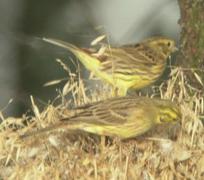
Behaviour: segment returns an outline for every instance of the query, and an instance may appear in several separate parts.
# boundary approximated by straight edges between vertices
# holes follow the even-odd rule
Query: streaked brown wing
[[[126,47],[116,48],[110,48],[112,49],[107,48],[105,52],[100,56],[98,58],[101,62],[102,68],[101,66],[101,70],[106,72],[109,73],[119,73],[122,71],[126,71],[126,73],[134,73],[135,70],[138,69],[146,71],[147,70],[147,66],[148,64],[148,68],[158,63],[155,62],[157,62],[155,58],[156,56],[154,51],[144,46],[133,47],[131,46],[124,46]]]
[[[65,118],[61,121],[69,121],[67,120],[74,121],[83,122],[95,124],[103,124],[109,125],[122,124],[126,122],[128,117],[131,113],[137,106],[133,97],[129,97],[125,98],[124,97],[122,98],[114,98],[104,101],[86,105],[84,106],[78,107],[75,109],[77,113],[73,116],[68,118]]]
[[[157,60],[156,57],[158,57],[158,53],[151,48],[147,47],[149,46],[142,45],[140,46],[136,46],[135,48],[130,46],[131,47],[126,46],[125,48],[124,46],[124,51],[131,56],[137,61],[143,63],[147,63],[151,65],[152,63],[152,65],[156,64]]]

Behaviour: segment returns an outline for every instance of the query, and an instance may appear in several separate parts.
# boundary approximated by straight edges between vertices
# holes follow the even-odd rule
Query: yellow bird
[[[72,113],[69,113],[66,118],[60,120],[58,123],[39,130],[26,133],[20,137],[23,138],[34,135],[58,129],[76,130],[80,130],[96,134],[105,136],[118,137],[122,139],[132,138],[142,134],[146,132],[152,128],[156,125],[167,123],[175,122],[181,119],[181,115],[180,108],[173,102],[169,100],[153,99],[146,97],[142,97],[136,96],[130,97],[117,97],[89,104],[71,109]]]
[[[43,40],[52,44],[59,46],[68,50],[72,52],[80,61],[85,67],[97,77],[112,85],[117,91],[118,95],[122,96],[126,95],[128,89],[140,89],[150,85],[156,81],[162,74],[165,68],[167,60],[171,53],[177,49],[174,40],[168,38],[162,37],[154,37],[149,39],[148,39],[134,45],[127,45],[120,47],[106,47],[103,53],[94,53],[87,49],[79,48],[69,43],[59,40],[47,38],[43,38]]]

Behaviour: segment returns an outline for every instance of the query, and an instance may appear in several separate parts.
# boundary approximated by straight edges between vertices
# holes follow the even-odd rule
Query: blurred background
[[[137,42],[145,38],[155,35],[166,36],[174,39],[178,42],[180,29],[178,24],[179,16],[179,8],[176,0],[108,0],[102,0],[98,1],[90,0],[47,0],[41,1],[12,0],[0,1],[0,95],[0,110],[4,116],[19,116],[29,111],[31,105],[30,100],[30,95],[33,95],[42,105],[46,105],[49,101],[54,99],[57,95],[56,88],[63,87],[59,86],[42,87],[47,82],[56,79],[60,79],[68,76],[54,59],[58,58],[62,59],[70,68],[74,67],[69,58],[70,54],[66,50],[53,46],[42,41],[40,37],[49,37],[61,39],[74,44],[78,46],[89,47],[91,41],[101,34],[107,34],[110,45],[119,45]],[[11,103],[8,102],[13,99]]]

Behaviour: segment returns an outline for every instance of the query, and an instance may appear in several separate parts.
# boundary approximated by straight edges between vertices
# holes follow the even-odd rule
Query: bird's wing
[[[76,114],[74,116],[67,118],[62,119],[61,121],[63,121],[82,122],[94,124],[112,125],[121,124],[125,123],[133,110],[137,107],[135,103],[134,98],[131,97],[130,100],[126,98],[116,98],[118,99],[113,98],[106,101],[91,104],[79,107],[74,110],[76,110]]]
[[[155,59],[154,51],[144,46],[135,46],[137,47],[131,46],[123,46],[125,47],[115,48],[107,48],[105,52],[96,58],[98,58],[98,59],[101,63],[100,69],[108,73],[119,73],[123,72],[130,73],[128,74],[134,73],[135,70],[139,69],[145,71],[147,71],[149,67],[153,66],[157,63]]]
[[[152,64],[153,66],[156,62],[157,61],[156,58],[158,56],[156,51],[153,49],[145,45],[141,44],[138,44],[134,45],[127,45],[123,47],[124,51],[128,54],[133,57],[134,60],[144,64],[147,63],[151,65]]]
[[[136,73],[142,74],[147,72],[145,71],[149,71],[149,67],[150,67],[156,64],[155,55],[153,50],[144,45],[139,44],[133,45],[128,45],[116,48],[112,47],[109,48],[108,45],[106,48],[102,48],[103,50],[98,52],[98,53],[91,51],[93,50],[83,48],[79,48],[69,43],[59,40],[47,38],[43,38],[43,40],[49,43],[59,46],[68,50],[69,50],[74,53],[85,66],[88,69],[95,72],[100,71],[102,71],[108,74],[114,74],[112,73],[118,74],[122,73],[122,74],[126,73],[128,75],[134,75],[135,71],[140,71]]]

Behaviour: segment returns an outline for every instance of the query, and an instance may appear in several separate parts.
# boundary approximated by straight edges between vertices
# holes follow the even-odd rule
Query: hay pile
[[[78,78],[72,78],[66,83],[62,92],[58,98],[61,98],[61,102],[58,106],[50,104],[41,111],[32,96],[31,99],[34,115],[29,117],[24,115],[22,118],[14,118],[10,117],[6,118],[0,126],[0,179],[84,179],[143,179],[147,180],[160,179],[204,179],[204,128],[201,120],[204,113],[204,100],[202,92],[193,87],[186,81],[184,72],[179,67],[171,70],[170,78],[159,87],[155,87],[153,95],[176,100],[181,103],[183,119],[180,126],[161,133],[155,129],[141,137],[129,140],[123,141],[116,139],[106,139],[94,135],[78,133],[78,132],[73,133],[65,131],[56,131],[38,136],[34,136],[23,140],[19,139],[19,135],[21,135],[28,131],[47,126],[58,121],[64,110],[67,105],[75,104],[79,105],[85,103],[108,98],[110,93],[104,90],[100,92],[93,92],[87,96],[87,91],[82,80]],[[71,94],[72,98],[65,99],[66,94]],[[174,137],[169,136],[175,130]]]

